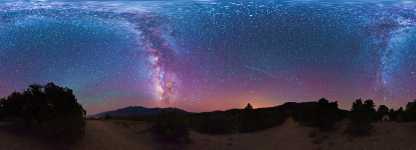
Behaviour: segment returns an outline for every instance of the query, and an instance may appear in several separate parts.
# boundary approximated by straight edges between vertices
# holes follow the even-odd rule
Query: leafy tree
[[[180,143],[187,143],[190,141],[189,134],[189,123],[187,118],[185,114],[183,114],[176,112],[165,111],[160,114],[154,123],[152,127],[152,129],[153,133],[157,140],[165,142]]]
[[[104,119],[107,120],[111,119],[113,117],[109,114],[105,114]]]
[[[253,110],[253,107],[249,102],[244,109],[247,110]]]
[[[406,105],[405,114],[406,117],[405,118],[406,121],[416,121],[416,100],[412,101],[414,102],[410,102]]]
[[[375,111],[375,105],[373,101],[374,100],[368,99],[364,101],[364,104],[367,108],[368,109],[371,111]]]
[[[16,123],[20,123],[20,119],[27,128],[37,132],[45,136],[50,137],[77,138],[84,133],[86,111],[82,107],[77,101],[71,89],[65,88],[58,86],[53,83],[49,83],[45,85],[40,85],[34,84],[29,86],[29,88],[22,92],[14,92],[9,96],[1,100],[2,113],[8,118],[14,118]]]
[[[394,113],[394,120],[400,122],[405,121],[405,117],[406,119],[405,114],[405,113],[403,109],[403,107],[401,107],[396,111]]]
[[[232,109],[234,110],[223,111],[205,112],[201,113],[191,114],[190,120],[192,128],[199,132],[205,133],[208,134],[226,134],[238,132],[241,125],[241,122],[240,117],[242,112],[238,109]]]
[[[254,131],[259,128],[260,125],[258,121],[259,117],[258,116],[259,112],[252,109],[254,108],[252,106],[249,102],[246,107],[242,110],[241,119],[241,124],[240,131],[243,132],[250,132]]]
[[[392,121],[401,122],[406,121],[405,118],[406,118],[405,113],[402,106],[401,108],[400,106],[400,108],[396,110],[392,109],[389,110],[389,114],[391,122]]]
[[[317,116],[318,114],[317,124],[320,129],[326,131],[324,130],[328,130],[333,129],[335,124],[339,117],[338,116],[337,109],[338,111],[338,106],[337,102],[330,102],[326,99],[325,98],[321,98],[318,102],[318,111]]]
[[[382,119],[385,115],[389,115],[390,113],[390,112],[389,108],[385,105],[380,105],[377,110],[377,120],[382,120]]]
[[[5,113],[4,105],[6,101],[6,99],[4,98],[0,98],[0,120],[4,119]]]
[[[364,135],[368,135],[373,126],[371,124],[373,120],[373,115],[375,112],[374,106],[374,102],[371,100],[367,100],[363,103],[361,99],[357,99],[353,104],[350,116],[350,122],[347,129],[347,132],[353,135],[357,135],[359,136]]]

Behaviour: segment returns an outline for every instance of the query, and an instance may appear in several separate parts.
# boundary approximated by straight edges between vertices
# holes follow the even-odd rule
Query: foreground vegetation
[[[85,118],[86,112],[77,101],[71,89],[65,88],[58,86],[53,83],[49,83],[45,85],[30,85],[29,88],[21,92],[15,92],[5,98],[0,99],[0,119],[4,122],[9,122],[9,127],[16,131],[29,133],[37,136],[54,139],[69,141],[76,140],[84,134],[85,126]]]
[[[314,102],[310,102],[298,103],[290,102],[279,106],[255,109],[250,103],[244,109],[233,109],[225,111],[219,111],[199,113],[191,113],[183,111],[179,109],[154,109],[156,113],[151,113],[138,117],[130,117],[126,119],[135,120],[143,120],[152,123],[150,130],[153,136],[156,140],[161,142],[180,143],[185,144],[191,142],[190,134],[191,130],[201,133],[214,135],[221,134],[248,133],[255,132],[279,126],[289,118],[292,118],[301,125],[315,128],[323,132],[330,132],[337,128],[336,124],[343,120],[348,120],[344,133],[354,136],[364,136],[372,134],[373,122],[384,121],[407,122],[416,121],[416,101],[407,103],[405,109],[401,108],[396,110],[390,109],[384,105],[380,105],[377,109],[373,100],[366,100],[358,99],[354,102],[350,111],[342,110],[338,108],[337,102],[332,102],[324,98]],[[44,85],[32,85],[27,89],[22,92],[15,92],[4,98],[0,99],[0,122],[5,122],[10,124],[7,126],[17,131],[31,133],[37,136],[68,141],[79,139],[84,135],[85,129],[86,112],[78,102],[71,89],[61,87],[51,83]],[[102,119],[121,119],[107,115]]]
[[[177,112],[171,112],[171,117],[167,117],[169,112],[165,112],[156,122],[154,128],[161,130],[170,130],[163,132],[163,135],[172,139],[176,137],[183,139],[188,139],[189,128],[201,133],[210,134],[248,133],[263,130],[281,125],[287,118],[292,118],[301,125],[315,128],[323,132],[330,132],[337,130],[336,124],[343,120],[347,120],[347,127],[343,129],[345,133],[351,136],[367,136],[371,134],[373,129],[373,123],[385,121],[404,122],[412,122],[416,121],[416,101],[410,102],[406,105],[406,109],[400,108],[396,110],[390,109],[385,105],[381,105],[377,108],[372,100],[366,100],[358,99],[354,102],[350,111],[342,110],[338,108],[337,102],[331,102],[324,98],[316,102],[294,103],[287,103],[283,105],[274,107],[254,109],[249,103],[244,109],[234,109],[226,111],[219,111],[213,112],[181,114],[179,118]],[[163,127],[159,124],[164,121]],[[156,133],[160,136],[160,131]]]

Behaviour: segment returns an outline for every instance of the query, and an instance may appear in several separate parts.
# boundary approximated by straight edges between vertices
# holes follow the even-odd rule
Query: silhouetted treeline
[[[347,113],[347,112],[342,110],[338,108],[338,106],[337,102],[329,102],[329,100],[322,98],[316,102],[294,103],[287,103],[282,106],[288,105],[286,109],[290,112],[290,114],[295,120],[303,125],[315,127],[321,128],[319,129],[323,130],[329,130],[333,128],[336,122],[346,117]]]
[[[22,92],[14,92],[10,95],[4,98],[0,99],[0,121],[2,120],[7,122],[11,122],[15,128],[19,128],[19,130],[24,130],[29,132],[33,132],[42,136],[55,138],[60,137],[73,139],[83,135],[85,126],[85,118],[86,112],[78,102],[71,89],[65,88],[58,86],[53,83],[49,83],[45,85],[36,85],[38,84],[30,85],[27,89]]]
[[[416,100],[412,101],[414,102],[410,102],[406,105],[406,109],[404,113],[399,113],[399,118],[401,114],[402,115],[404,116],[400,117],[405,121],[416,121]]]
[[[253,109],[249,103],[247,108],[243,109],[234,109],[226,111],[221,111],[211,112],[192,114],[191,119],[191,124],[194,129],[200,132],[214,134],[223,134],[241,132],[251,132],[276,126],[284,122],[285,118],[287,118],[287,114],[281,109],[269,108],[265,108]]]
[[[253,109],[250,103],[243,109],[234,109],[226,111],[221,111],[211,112],[192,114],[191,121],[192,127],[196,130],[200,132],[214,134],[223,134],[241,132],[252,132],[277,126],[283,123],[288,117],[292,116],[297,121],[304,125],[315,127],[317,127],[323,130],[331,130],[336,122],[346,117],[347,111],[339,110],[336,102],[330,102],[326,99],[322,99],[317,102],[295,103],[294,102],[286,103],[280,106],[265,108]]]
[[[360,98],[353,103],[349,118],[350,118],[350,121],[348,125],[347,132],[354,135],[364,135],[369,134],[370,130],[372,129],[372,125],[371,122],[376,121],[377,117],[375,106],[374,102],[371,100],[367,100],[363,102]],[[381,110],[385,108],[380,108],[380,112]],[[382,115],[381,113],[380,116]]]
[[[392,121],[403,122],[416,121],[416,101],[408,103],[404,111],[402,107],[396,110],[390,109],[385,105],[381,105],[376,109],[375,103],[371,100],[365,100],[359,99],[354,102],[350,111],[339,109],[337,102],[331,102],[324,98],[323,98],[315,102],[305,102],[301,103],[289,102],[279,106],[274,107],[254,109],[250,103],[243,109],[233,109],[225,111],[219,111],[199,113],[186,113],[182,119],[186,119],[186,126],[201,133],[216,134],[224,134],[244,132],[252,132],[269,128],[282,124],[287,118],[291,117],[302,125],[318,128],[323,131],[330,131],[336,128],[337,121],[338,122],[346,119],[348,123],[345,132],[355,136],[367,135],[371,133],[372,123],[379,121]]]
[[[185,115],[187,114],[176,111],[162,111],[157,117],[154,121],[154,123],[151,130],[155,134],[153,134],[157,140],[165,142],[178,143],[187,143],[190,141],[189,134],[189,118]]]

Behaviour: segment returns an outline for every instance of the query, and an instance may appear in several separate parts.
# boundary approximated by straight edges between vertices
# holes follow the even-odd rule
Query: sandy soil
[[[328,132],[320,132],[315,129],[301,126],[290,119],[281,126],[254,133],[225,135],[208,135],[192,132],[191,135],[192,142],[184,147],[170,144],[163,144],[155,142],[148,130],[148,124],[143,122],[127,121],[99,121],[89,120],[87,124],[87,130],[84,139],[78,143],[73,145],[52,145],[28,136],[17,135],[4,131],[0,129],[0,150],[52,150],[56,149],[69,150],[188,150],[288,150],[379,150],[416,150],[416,143],[413,138],[416,137],[416,124],[412,123],[395,123],[391,122],[385,123],[376,123],[372,136],[358,138],[354,138],[344,134],[342,129],[346,123],[340,123],[339,130]]]
[[[136,148],[140,148],[142,150],[146,150],[155,149],[151,146],[154,145],[151,139],[152,139],[149,133],[144,131],[148,128],[145,123],[141,123],[125,121],[114,121],[110,122],[102,121],[88,121],[87,130],[84,140],[79,143],[75,146],[73,148],[77,150],[128,150]],[[132,123],[135,126],[131,126]]]
[[[189,147],[190,149],[205,150],[303,150],[307,149],[309,150],[318,149],[318,145],[313,144],[312,141],[308,138],[308,134],[314,129],[299,126],[298,124],[291,119],[289,119],[281,126],[254,133],[250,133],[229,135],[219,135],[215,136],[198,134],[199,133],[194,133],[190,136],[193,140],[193,143]]]
[[[87,121],[86,134],[82,141],[71,145],[53,144],[46,141],[36,139],[32,137],[25,136],[13,134],[5,131],[0,130],[0,150],[54,150],[58,149],[63,150],[124,150],[135,149],[139,148],[145,150],[156,149],[150,146],[153,145],[150,134],[144,131],[149,127],[144,123],[134,122],[134,129],[128,126],[133,122],[125,121]]]
[[[347,136],[343,134],[342,130],[339,130],[334,133],[321,133],[321,136],[325,136],[320,145],[321,149],[326,150],[330,150],[334,149],[341,150],[416,150],[416,144],[415,140],[416,134],[416,124],[412,123],[404,123],[388,122],[383,123],[378,123],[374,124],[374,128],[372,132],[371,136],[362,137],[358,138]]]

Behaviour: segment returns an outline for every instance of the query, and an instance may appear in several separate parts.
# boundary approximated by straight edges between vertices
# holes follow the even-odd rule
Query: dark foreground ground
[[[0,128],[0,150],[52,150],[57,149],[80,150],[149,150],[156,149],[167,150],[171,149],[208,150],[307,150],[335,150],[411,150],[416,149],[416,143],[414,140],[416,137],[416,124],[412,123],[396,123],[392,122],[380,123],[376,123],[372,135],[366,137],[354,138],[344,134],[343,130],[345,122],[339,123],[338,130],[331,132],[320,132],[313,128],[300,126],[290,118],[283,125],[273,128],[254,133],[223,135],[206,135],[193,132],[191,134],[192,143],[185,145],[180,145],[164,144],[154,141],[148,129],[149,125],[145,122],[127,121],[110,121],[88,120],[86,134],[83,140],[73,145],[64,145],[54,144],[28,136],[17,135]]]

